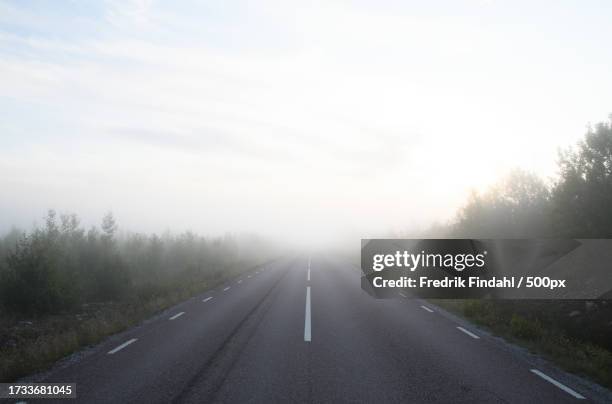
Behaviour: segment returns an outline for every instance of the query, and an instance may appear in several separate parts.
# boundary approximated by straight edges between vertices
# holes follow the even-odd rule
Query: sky
[[[605,120],[612,111],[612,53],[610,48],[612,5],[609,1],[295,1],[174,1],[122,0],[94,1],[0,1],[0,233],[15,225],[26,229],[39,222],[47,209],[77,213],[86,226],[97,224],[105,212],[112,211],[122,229],[145,232],[193,230],[205,234],[252,232],[296,242],[325,242],[336,237],[367,238],[450,220],[472,190],[483,190],[517,166],[553,179],[558,148],[572,145],[583,136],[587,123]]]

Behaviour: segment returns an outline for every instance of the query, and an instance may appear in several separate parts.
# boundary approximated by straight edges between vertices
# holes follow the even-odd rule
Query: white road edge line
[[[572,389],[559,382],[540,371],[536,369],[530,369],[531,372],[535,374],[554,385],[562,390],[576,398],[581,400],[586,399],[586,398]]]
[[[119,351],[131,344],[137,341],[137,340],[138,339],[134,338],[118,346],[107,353],[108,354],[114,354]]]
[[[202,302],[206,302],[214,298],[212,297],[207,297],[207,298],[202,300]]]
[[[311,342],[311,296],[310,291],[311,289],[309,285],[306,290],[306,294],[305,315],[304,338],[304,342]]]
[[[227,287],[223,289],[224,292],[230,289],[230,286]]]
[[[475,339],[479,339],[481,338],[477,335],[473,333],[462,327],[458,326],[457,325],[457,329],[458,329],[468,335]]]
[[[422,305],[421,304],[421,308],[422,308],[427,311],[431,313],[432,313],[435,311],[426,306]]]
[[[169,318],[169,320],[174,320],[179,317],[183,315],[184,314],[186,313],[184,312],[180,312]]]
[[[405,298],[407,298],[407,295],[402,292],[398,292],[399,295]]]

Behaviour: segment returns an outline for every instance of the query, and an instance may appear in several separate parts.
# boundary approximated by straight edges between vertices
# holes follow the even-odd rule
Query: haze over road
[[[196,403],[213,402],[463,402],[559,403],[576,401],[581,398],[598,401],[606,399],[595,395],[584,383],[514,349],[423,301],[404,298],[375,300],[360,289],[360,273],[350,264],[328,255],[279,260],[249,272],[212,290],[174,307],[140,326],[108,339],[82,358],[52,371],[43,381],[50,382],[76,382],[78,402],[132,402],[155,403],[178,402]]]

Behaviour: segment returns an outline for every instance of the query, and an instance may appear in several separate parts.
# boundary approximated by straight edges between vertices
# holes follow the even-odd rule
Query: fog
[[[201,4],[145,1],[109,1],[45,5],[0,1],[0,225],[0,234],[15,225],[26,229],[41,221],[47,209],[77,213],[85,225],[98,225],[105,212],[112,211],[122,230],[153,232],[192,230],[202,234],[251,233],[300,244],[325,245],[337,239],[354,240],[424,227],[452,219],[472,189],[483,190],[516,166],[546,178],[555,175],[557,148],[573,144],[585,131],[586,123],[603,119],[612,110],[609,40],[612,28],[600,5],[486,1],[440,2],[431,5],[408,2],[304,2],[270,1]]]

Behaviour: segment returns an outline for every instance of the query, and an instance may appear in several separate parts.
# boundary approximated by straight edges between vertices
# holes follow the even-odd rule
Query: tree
[[[474,192],[459,213],[452,235],[463,237],[486,238],[542,237],[550,231],[549,212],[549,206],[550,192],[546,184],[536,175],[520,170],[515,170],[482,195]]]
[[[114,242],[114,236],[118,227],[112,212],[108,212],[102,219],[102,226],[101,245],[98,249],[98,256],[94,266],[94,277],[95,281],[94,296],[97,300],[113,300],[122,298],[126,293],[131,283],[129,274],[126,266]]]
[[[584,139],[575,147],[560,153],[559,165],[560,171],[560,177],[553,191],[553,209],[557,231],[560,236],[573,237],[612,237],[612,115],[607,123],[599,123],[594,128],[589,128]]]
[[[104,234],[103,237],[109,241],[112,241],[115,233],[117,229],[117,225],[114,217],[112,212],[107,212],[104,216],[102,220],[102,224],[101,226]]]
[[[13,311],[33,315],[60,311],[74,306],[78,295],[71,273],[67,271],[66,254],[60,239],[60,233],[56,221],[56,213],[50,210],[45,220],[45,227],[34,231],[28,236],[24,235],[18,242],[15,248],[9,252],[6,258],[6,269],[2,272],[0,281],[2,302],[4,306]]]

